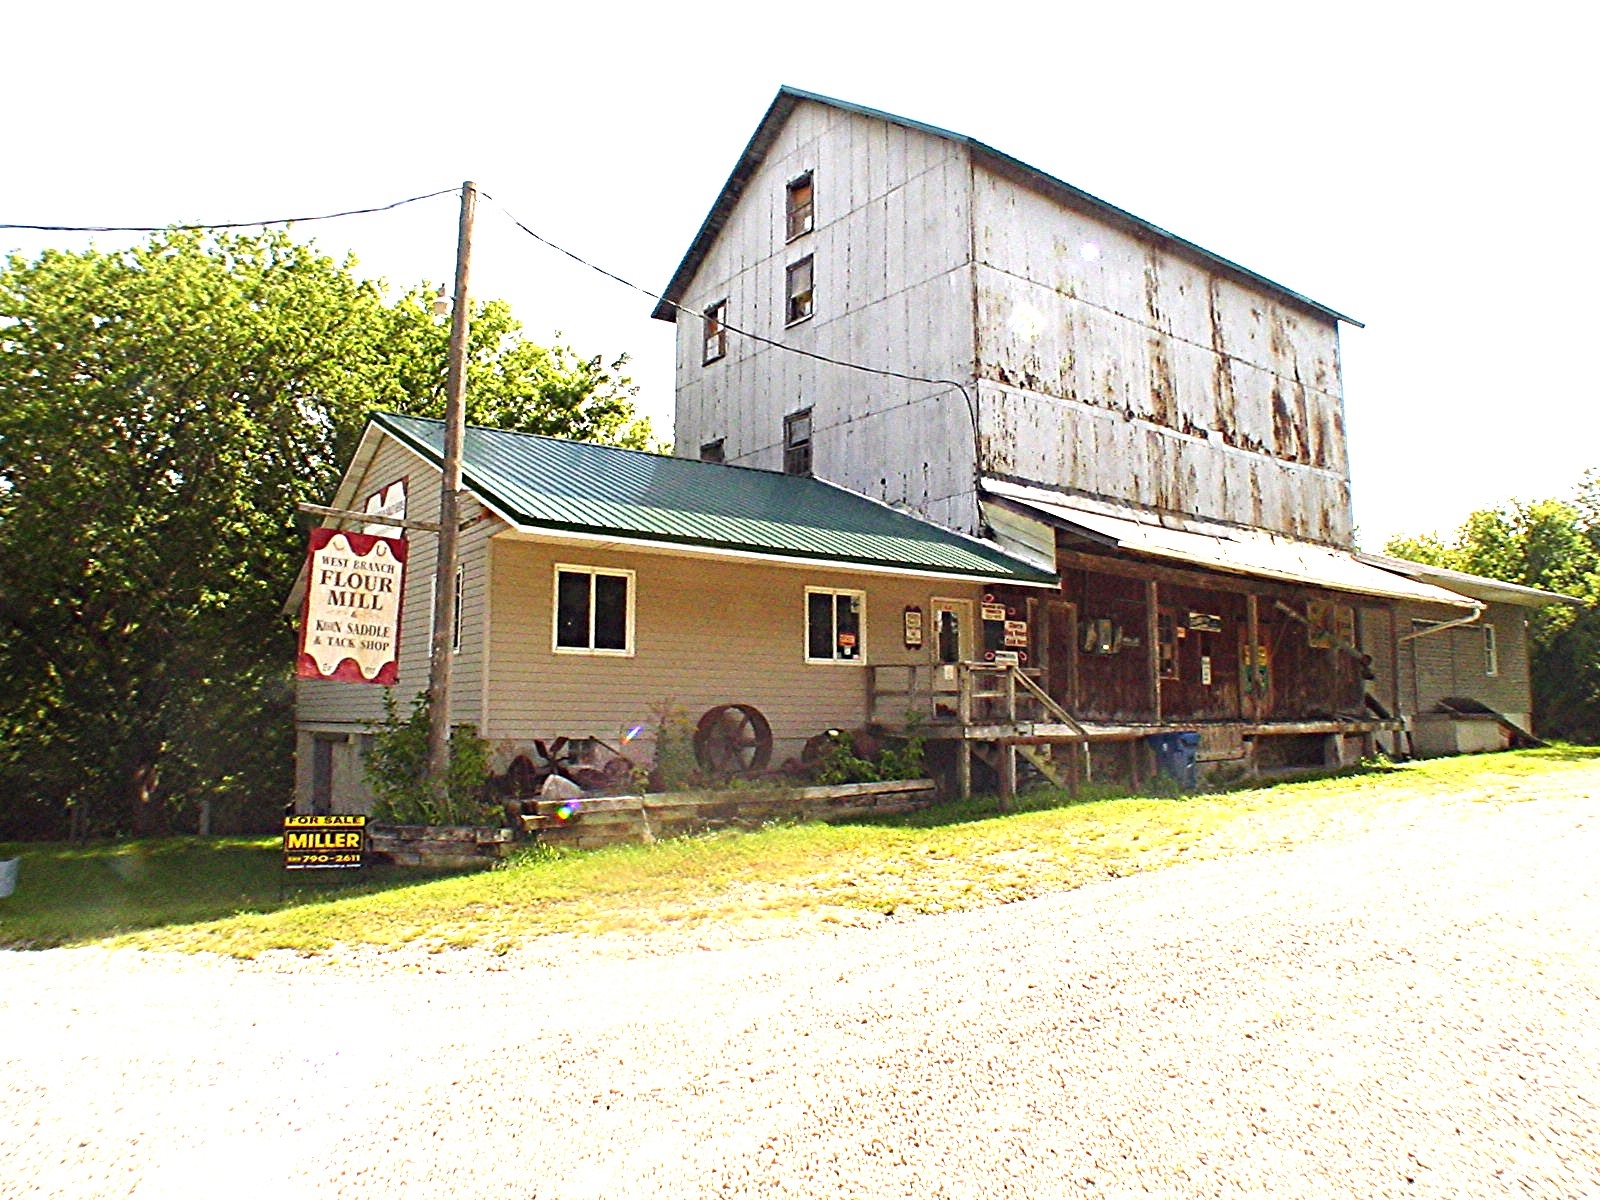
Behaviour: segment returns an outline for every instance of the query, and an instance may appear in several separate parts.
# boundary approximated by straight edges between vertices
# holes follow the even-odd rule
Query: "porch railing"
[[[897,726],[913,721],[929,726],[955,724],[960,726],[1038,724],[1063,725],[1082,735],[1082,726],[1040,686],[1032,673],[1011,665],[972,662],[948,664],[877,665],[869,667],[869,720]]]

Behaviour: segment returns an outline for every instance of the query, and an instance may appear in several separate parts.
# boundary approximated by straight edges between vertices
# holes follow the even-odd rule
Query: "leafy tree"
[[[442,413],[448,331],[430,312],[425,284],[390,303],[382,287],[283,233],[213,237],[173,230],[126,251],[45,252],[34,260],[13,257],[0,275],[0,676],[0,836],[57,836],[68,829],[151,832],[201,800],[274,811],[288,794],[291,631],[279,608],[303,547],[295,503],[325,499],[371,412],[385,409],[425,415]],[[527,343],[503,302],[476,305],[469,377],[474,418],[532,431],[639,445],[648,438],[621,366]]]
[[[1600,499],[1600,473],[1586,472],[1573,501],[1511,502],[1498,508],[1475,511],[1448,540],[1432,535],[1391,540],[1385,552],[1403,558],[1572,595],[1587,601],[1587,607],[1554,606],[1533,612],[1529,623],[1531,680],[1536,728],[1550,736],[1585,742],[1600,742]]]

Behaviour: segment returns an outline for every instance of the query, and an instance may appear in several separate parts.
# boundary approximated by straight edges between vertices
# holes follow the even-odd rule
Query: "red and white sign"
[[[296,675],[300,678],[392,685],[397,682],[400,620],[407,546],[405,540],[368,534],[322,528],[312,530],[307,571],[307,592],[302,618]]]
[[[406,516],[407,492],[407,478],[403,477],[367,497],[362,510],[376,517],[397,518],[403,520]],[[365,524],[362,533],[398,537],[402,536],[398,527],[378,522]]]

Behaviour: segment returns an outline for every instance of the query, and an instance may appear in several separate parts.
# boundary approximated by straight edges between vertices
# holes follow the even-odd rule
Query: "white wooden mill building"
[[[653,314],[677,324],[676,451],[681,455],[818,476],[962,532],[991,538],[1061,576],[1055,593],[997,591],[993,599],[1028,624],[1021,662],[1071,716],[1110,739],[1167,727],[1201,731],[1202,758],[1272,765],[1339,757],[1406,735],[1394,725],[1437,705],[1416,687],[1419,644],[1466,659],[1447,676],[1461,696],[1490,690],[1497,712],[1525,730],[1530,718],[1523,625],[1526,608],[1555,600],[1543,592],[1494,590],[1493,601],[1356,557],[1339,353],[1340,325],[1353,319],[969,137],[786,86],[767,109]],[[999,643],[980,629],[974,652],[990,658]],[[883,369],[884,375],[843,368],[824,358]],[[1458,748],[1454,731],[1432,748]]]

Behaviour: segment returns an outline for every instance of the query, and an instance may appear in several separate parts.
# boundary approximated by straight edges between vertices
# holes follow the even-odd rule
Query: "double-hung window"
[[[806,592],[807,662],[860,662],[864,655],[865,592],[854,590],[807,587]]]
[[[703,365],[709,364],[726,356],[727,344],[726,317],[728,301],[724,299],[717,302],[705,309],[703,316]]]
[[[786,241],[792,241],[814,229],[814,195],[812,175],[809,171],[788,182],[786,190]]]
[[[808,319],[812,316],[814,307],[813,284],[813,258],[808,256],[786,267],[786,282],[785,319],[787,325],[792,325]]]
[[[556,653],[611,655],[632,655],[633,649],[635,572],[618,569],[558,564],[555,569],[555,592],[553,646]]]
[[[783,426],[783,470],[786,475],[810,476],[812,472],[812,441],[813,411],[810,407],[785,415]]]

